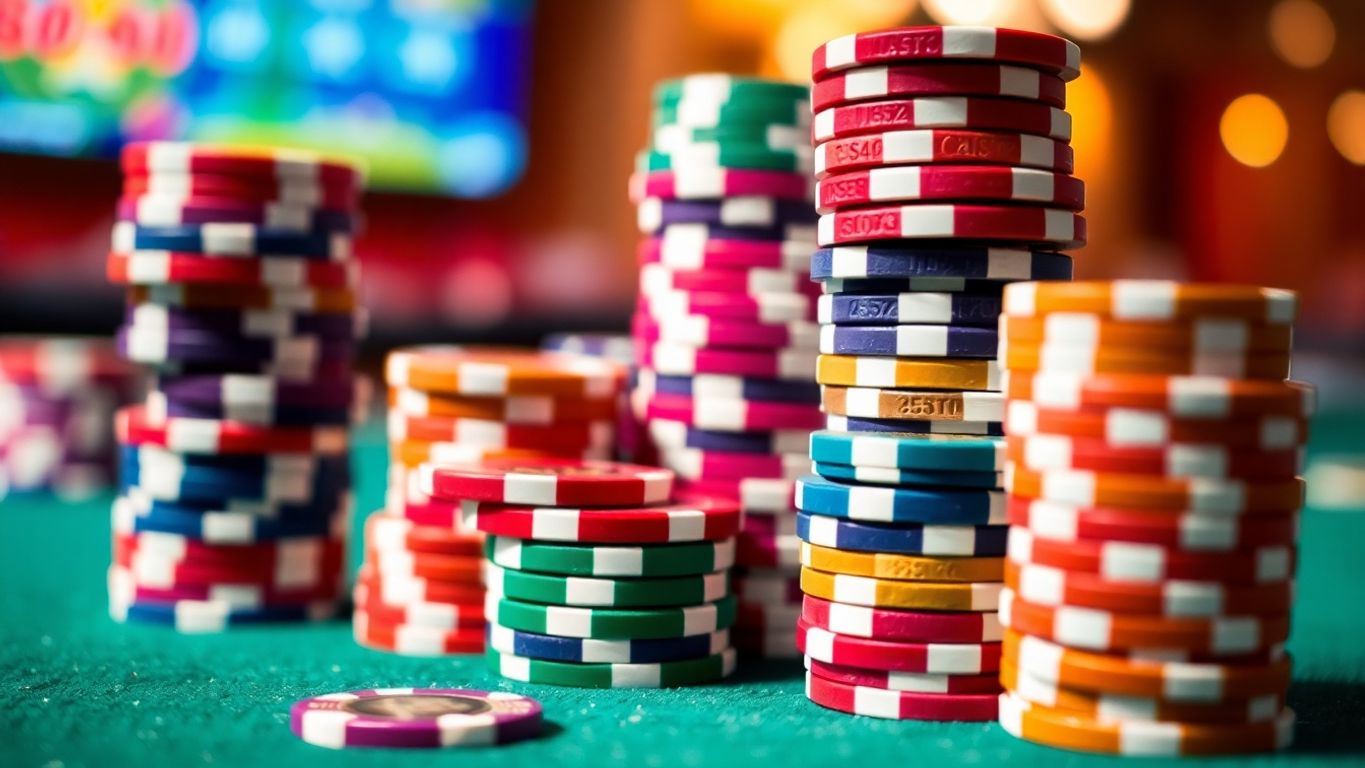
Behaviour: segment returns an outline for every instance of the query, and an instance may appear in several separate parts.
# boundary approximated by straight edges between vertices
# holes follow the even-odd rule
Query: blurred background
[[[370,165],[366,232],[359,245],[372,321],[371,360],[393,344],[434,339],[533,342],[550,330],[626,330],[635,287],[634,212],[625,188],[635,152],[645,143],[651,85],[663,77],[710,70],[808,80],[810,50],[835,35],[906,23],[984,24],[1059,32],[1082,44],[1084,75],[1069,87],[1078,175],[1087,181],[1091,244],[1077,254],[1077,278],[1162,277],[1244,282],[1295,288],[1304,296],[1295,376],[1319,383],[1328,403],[1354,395],[1365,350],[1365,3],[1352,0],[544,0],[0,0],[0,330],[35,332],[111,332],[121,316],[121,292],[102,276],[118,183],[117,150],[125,140],[155,138],[268,142],[356,154]]]

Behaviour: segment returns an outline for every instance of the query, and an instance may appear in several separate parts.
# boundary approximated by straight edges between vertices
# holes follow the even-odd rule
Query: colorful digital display
[[[126,140],[170,139],[292,146],[347,154],[366,160],[372,187],[437,192],[463,197],[490,197],[506,189],[522,175],[527,157],[526,116],[532,0],[4,0],[0,0],[0,150],[58,155],[114,157]]]

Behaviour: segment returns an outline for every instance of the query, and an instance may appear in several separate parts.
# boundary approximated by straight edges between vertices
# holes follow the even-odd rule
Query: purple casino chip
[[[718,374],[701,374],[692,376],[659,374],[646,369],[639,372],[639,385],[653,393],[712,399],[778,402],[818,402],[820,397],[820,385],[813,381],[799,381]]]
[[[820,353],[825,354],[951,358],[979,358],[994,359],[997,354],[998,331],[994,328],[970,326],[929,325],[845,326],[824,325],[820,331]]]
[[[336,693],[300,700],[291,707],[291,729],[299,738],[310,744],[336,749],[351,747],[429,748],[502,744],[533,738],[540,733],[543,721],[542,707],[535,699],[507,692],[489,692],[465,689],[393,688]]]
[[[181,362],[226,364],[269,363],[287,367],[291,370],[315,370],[320,362],[328,359],[353,357],[353,343],[348,340],[327,340],[312,336],[277,338],[250,338],[195,332],[165,334],[125,325],[117,330],[116,344],[125,358],[138,363],[153,364]]]
[[[814,226],[817,216],[811,205],[805,201],[759,196],[740,196],[716,200],[669,200],[657,198],[646,198],[638,205],[637,218],[640,230],[647,233],[658,232],[662,227],[680,224],[704,224],[727,227],[766,227],[771,228],[802,224]]]
[[[159,304],[139,303],[128,305],[125,315],[126,324],[142,331],[156,330],[163,334],[192,333],[218,334],[248,338],[273,338],[308,335],[329,338],[356,338],[364,335],[366,314],[362,313],[303,313],[284,310],[217,310],[179,309]]]
[[[320,379],[314,382],[293,382],[265,374],[227,373],[204,373],[181,375],[161,375],[155,380],[153,388],[163,394],[171,402],[219,407],[224,409],[243,408],[272,408],[276,406],[304,406],[320,408],[347,408],[353,403],[357,393],[354,378],[349,376]]]

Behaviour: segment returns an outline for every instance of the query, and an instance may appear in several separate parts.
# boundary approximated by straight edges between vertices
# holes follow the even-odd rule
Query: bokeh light
[[[1272,46],[1280,57],[1293,66],[1306,69],[1320,66],[1329,58],[1334,47],[1336,34],[1333,21],[1324,8],[1312,0],[1282,0],[1272,8],[1268,20],[1268,32]]]
[[[917,4],[916,0],[841,0],[837,3],[821,3],[811,0],[806,0],[806,5],[826,4],[835,6],[850,19],[860,24],[862,28],[869,29],[897,25],[905,21],[914,11]]]
[[[856,16],[851,15],[837,4],[810,3],[790,14],[782,24],[773,40],[769,55],[781,77],[796,82],[810,82],[812,53],[818,46],[836,37],[864,30],[865,26]]]
[[[1107,37],[1116,31],[1126,19],[1131,9],[1131,0],[1040,0],[1041,9],[1050,21],[1070,36],[1083,40],[1098,40]]]
[[[710,32],[739,41],[757,41],[765,39],[790,11],[790,0],[692,0],[691,5],[694,17]]]
[[[1333,102],[1327,115],[1327,129],[1330,140],[1339,153],[1348,161],[1357,165],[1365,165],[1365,92],[1358,90],[1348,90],[1339,95]]]
[[[1258,168],[1270,165],[1281,155],[1287,143],[1289,130],[1288,123],[1283,111],[1277,103],[1263,94],[1247,94],[1234,99],[1225,110],[1220,120],[1220,135],[1225,148],[1233,158],[1247,166]]]
[[[1073,118],[1073,134],[1071,143],[1075,152],[1077,173],[1093,183],[1105,174],[1113,145],[1113,106],[1110,88],[1102,73],[1093,67],[1087,66],[1080,78],[1068,84],[1067,107]]]
[[[996,25],[1012,14],[1017,4],[1016,0],[924,0],[924,8],[934,20],[942,24],[981,25]]]

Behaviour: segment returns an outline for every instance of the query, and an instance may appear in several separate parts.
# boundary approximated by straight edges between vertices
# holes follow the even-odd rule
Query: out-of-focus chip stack
[[[463,464],[497,458],[523,460],[550,457],[611,458],[626,369],[617,363],[570,354],[499,348],[428,346],[394,350],[385,365],[389,400],[390,476],[385,508],[366,520],[365,557],[354,588],[353,634],[361,645],[409,655],[438,655],[484,651],[483,534],[461,524],[458,505],[432,498],[419,487],[417,469],[423,462]]]
[[[120,354],[156,374],[145,402],[119,411],[115,434],[121,446],[120,495],[113,508],[114,554],[109,576],[111,614],[117,619],[170,624],[185,632],[218,631],[235,624],[324,618],[334,614],[341,583],[351,503],[348,434],[355,399],[354,344],[364,325],[355,294],[358,272],[351,255],[363,179],[355,165],[302,152],[170,143],[130,144],[123,152],[124,185],[106,271],[113,282],[129,286],[127,312],[116,341]]]
[[[729,585],[741,515],[737,505],[724,499],[673,497],[674,475],[670,470],[620,463],[566,459],[494,459],[466,464],[432,462],[421,466],[421,487],[434,501],[456,509],[464,526],[488,534],[486,571],[489,665],[499,674],[518,681],[584,687],[672,687],[713,682],[732,673],[736,662],[729,633],[737,608]]]
[[[1291,664],[1283,646],[1289,634],[1298,515],[1305,488],[1297,475],[1314,393],[1310,386],[1288,380],[1296,297],[1291,292],[1246,286],[1121,281],[1011,285],[1004,293],[1001,357],[1006,370],[1009,542],[1000,614],[1005,630],[1000,721],[1010,733],[1031,741],[1075,750],[1128,755],[1182,755],[1261,752],[1286,747],[1292,738],[1293,712],[1285,707]]]
[[[620,398],[616,419],[617,427],[615,458],[626,462],[655,463],[652,450],[645,450],[649,446],[644,434],[644,425],[636,418],[631,408],[628,393],[633,390],[637,375],[634,358],[634,343],[631,336],[624,334],[590,333],[557,333],[543,338],[541,349],[548,351],[582,355],[610,360],[623,366],[627,371],[627,385]]]
[[[1079,49],[1067,40],[1037,33],[977,27],[910,27],[849,35],[828,42],[814,51],[812,98],[819,250],[811,257],[810,277],[821,285],[818,375],[826,429],[811,435],[812,474],[796,481],[804,601],[796,639],[807,659],[807,696],[819,705],[849,713],[896,719],[989,720],[997,718],[1001,630],[997,611],[1002,584],[1005,524],[1002,479],[1004,402],[996,359],[1001,290],[1011,280],[1070,280],[1073,260],[1059,250],[1085,241],[1084,185],[1073,176],[1065,82],[1079,75]]]
[[[630,186],[643,238],[639,246],[640,294],[633,328],[639,368],[631,402],[660,464],[675,471],[684,490],[740,500],[746,518],[739,539],[735,588],[741,607],[734,641],[741,650],[772,656],[796,657],[792,634],[800,604],[791,481],[808,467],[805,451],[809,431],[821,425],[814,371],[818,330],[813,321],[816,289],[805,274],[814,245],[808,89],[800,84],[705,73],[664,82],[655,87],[650,148],[641,154]]]
[[[0,338],[0,500],[11,494],[50,492],[68,501],[86,498],[113,485],[115,461],[112,421],[115,408],[132,400],[135,394],[134,369],[121,359],[107,338],[4,336]]]

